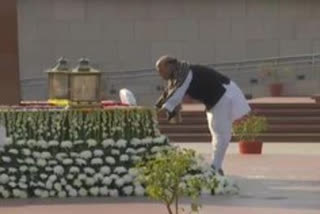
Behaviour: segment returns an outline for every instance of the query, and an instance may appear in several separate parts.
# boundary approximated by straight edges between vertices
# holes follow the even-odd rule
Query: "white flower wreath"
[[[56,166],[55,166],[53,170],[54,170],[54,173],[58,175],[62,175],[64,172],[64,168],[62,166],[58,165]]]
[[[125,148],[127,145],[127,141],[123,139],[121,139],[116,142],[116,146],[119,148]]]
[[[121,162],[125,162],[129,160],[129,156],[125,154],[124,154],[120,156],[120,160]]]
[[[0,175],[0,182],[1,184],[5,184],[9,182],[9,176],[7,174],[4,174]]]
[[[112,179],[109,177],[104,177],[102,181],[103,184],[107,186],[111,184],[112,183]]]
[[[103,160],[100,158],[95,158],[91,160],[91,164],[94,165],[102,165],[103,164]]]
[[[86,151],[84,151],[80,153],[80,157],[81,157],[85,159],[90,159],[92,156],[92,152],[88,150]]]
[[[94,156],[99,157],[103,156],[104,154],[103,150],[97,149],[95,150],[94,150],[93,154],[94,152]]]
[[[64,148],[68,148],[68,149],[72,148],[73,145],[71,141],[64,141],[61,143],[61,147]]]
[[[126,196],[127,195],[128,196],[132,194],[133,192],[133,187],[131,186],[127,186],[122,189]]]
[[[133,138],[132,140],[131,138],[130,144],[136,147],[137,146],[138,146],[143,143],[142,142],[141,140],[137,138]]]
[[[113,139],[105,139],[107,140],[103,140],[102,144],[104,148],[110,147],[114,145],[115,143]]]
[[[106,166],[102,166],[100,169],[100,171],[103,175],[107,175],[110,174],[111,170],[110,167]]]
[[[100,195],[104,196],[108,196],[109,192],[108,188],[106,187],[101,187],[99,190]]]
[[[51,147],[54,147],[59,145],[59,142],[54,140],[50,141],[49,141],[48,145]]]
[[[87,142],[89,147],[95,147],[97,145],[97,141],[93,139],[88,139]]]
[[[128,171],[123,167],[116,167],[114,170],[115,173],[120,174],[126,173]]]
[[[119,195],[119,193],[117,189],[110,189],[109,192],[110,196],[113,197],[118,197]]]
[[[112,157],[109,156],[105,158],[105,160],[108,164],[113,165],[116,163],[115,159]]]

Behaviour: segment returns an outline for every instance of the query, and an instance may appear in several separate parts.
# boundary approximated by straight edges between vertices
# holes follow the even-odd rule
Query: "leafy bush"
[[[234,124],[233,129],[233,133],[239,141],[255,141],[256,139],[259,135],[267,130],[267,121],[265,117],[251,115],[246,118]]]
[[[146,191],[148,196],[156,200],[162,201],[165,205],[169,214],[179,213],[179,201],[180,197],[185,196],[190,197],[192,200],[191,208],[193,212],[197,212],[200,207],[198,200],[199,197],[203,188],[216,189],[218,182],[215,177],[214,173],[208,174],[207,175],[200,170],[198,172],[199,164],[199,158],[193,150],[173,148],[172,149],[159,153],[154,157],[143,162],[138,165],[139,175],[139,180],[146,185]],[[174,203],[174,212],[172,206]]]

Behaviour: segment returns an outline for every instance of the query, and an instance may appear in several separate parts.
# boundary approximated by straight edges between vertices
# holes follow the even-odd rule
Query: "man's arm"
[[[190,72],[184,82],[178,88],[176,87],[175,86],[174,82],[170,81],[169,80],[168,85],[167,87],[159,98],[156,103],[156,107],[158,111],[166,110],[168,121],[172,121],[175,119],[179,121],[180,116],[181,104],[192,79],[192,72]]]
[[[162,106],[162,108],[164,108],[169,112],[174,112],[175,109],[180,105],[183,100],[184,97],[191,82],[192,78],[192,72],[189,72],[188,76],[180,87],[170,93],[169,97],[167,98],[165,102]]]
[[[166,88],[162,93],[158,99],[155,105],[157,109],[161,109],[163,105],[166,101],[168,94],[168,89]]]

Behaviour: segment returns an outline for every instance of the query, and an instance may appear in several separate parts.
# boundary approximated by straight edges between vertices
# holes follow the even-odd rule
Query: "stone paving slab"
[[[204,207],[200,214],[222,213],[227,214],[310,214],[320,214],[320,148],[318,144],[292,144],[289,145],[285,144],[268,144],[264,149],[264,155],[241,155],[237,154],[236,144],[230,146],[225,163],[225,171],[237,182],[241,189],[239,195],[233,196],[203,196],[202,201]],[[139,213],[166,214],[165,208],[160,204],[144,198],[136,198],[103,199],[105,198],[57,199],[51,199],[41,200],[37,199],[19,200],[0,200],[0,214],[74,214],[72,213],[83,214],[91,213],[98,214],[112,213],[121,214],[134,214]],[[210,144],[179,144],[182,146],[193,146],[209,160]],[[186,200],[183,205],[187,206]]]

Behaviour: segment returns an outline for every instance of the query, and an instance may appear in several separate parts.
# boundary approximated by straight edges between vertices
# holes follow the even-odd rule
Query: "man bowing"
[[[161,77],[168,82],[167,87],[156,103],[157,110],[165,110],[168,114],[168,120],[179,118],[183,98],[186,94],[193,99],[197,100],[205,105],[206,109],[208,124],[212,138],[213,154],[212,166],[219,174],[223,175],[222,166],[225,154],[232,136],[232,122],[239,119],[250,112],[250,108],[242,92],[236,84],[227,77],[213,69],[202,65],[194,65],[184,61],[180,61],[174,57],[166,56],[161,56],[156,63],[156,69]]]

